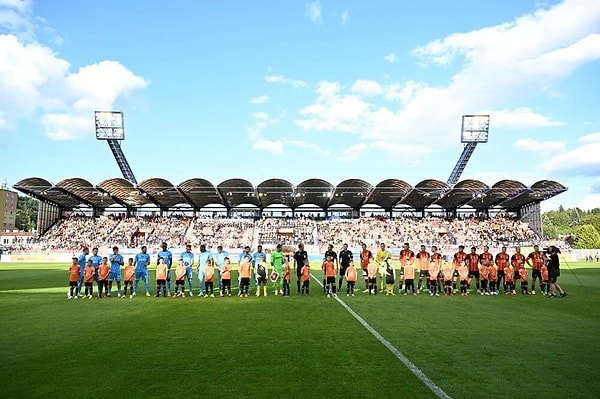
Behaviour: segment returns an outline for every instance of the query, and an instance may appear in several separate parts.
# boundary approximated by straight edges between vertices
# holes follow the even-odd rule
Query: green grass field
[[[0,398],[131,397],[288,398],[436,398],[435,394],[335,300],[325,298],[315,280],[311,282],[311,297],[299,297],[292,281],[292,297],[208,298],[153,298],[67,300],[68,265],[1,263],[0,268]],[[563,264],[560,282],[569,294],[568,298],[551,300],[543,296],[452,297],[361,295],[340,298],[452,398],[600,398],[600,269],[597,264],[570,263],[571,270]]]

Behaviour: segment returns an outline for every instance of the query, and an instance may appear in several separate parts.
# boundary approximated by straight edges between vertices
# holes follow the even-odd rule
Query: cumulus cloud
[[[270,100],[269,96],[265,95],[261,95],[261,96],[254,97],[250,99],[250,103],[256,105],[268,103]]]
[[[0,34],[0,59],[6,62],[0,62],[0,114],[5,123],[0,124],[0,128],[14,128],[19,120],[35,118],[39,116],[39,121],[48,137],[59,140],[74,139],[87,135],[94,134],[93,111],[99,109],[111,109],[118,99],[127,97],[131,93],[146,87],[150,82],[138,76],[117,61],[102,61],[81,67],[78,71],[71,71],[71,64],[66,60],[61,58],[49,47],[41,44],[31,38],[12,34]],[[12,10],[25,20],[30,20],[31,5],[30,1],[0,0],[0,25],[6,27],[6,10]],[[8,28],[15,29],[14,22]]]
[[[289,78],[282,75],[274,74],[270,74],[265,77],[265,81],[269,83],[278,83],[287,84],[297,88],[303,87],[307,86],[306,82]]]
[[[524,139],[519,139],[514,143],[514,147],[520,150],[532,152],[536,152],[546,154],[550,154],[562,151],[565,147],[565,143],[561,141],[540,141],[535,139],[529,138],[522,138]]]
[[[545,171],[563,174],[577,175],[591,177],[600,176],[600,157],[597,156],[600,154],[600,134],[595,133],[581,137],[578,141],[582,144],[574,148],[557,154],[550,155],[547,160],[542,163],[542,167]]]
[[[314,101],[300,109],[296,124],[307,131],[351,133],[366,143],[375,142],[401,142],[407,145],[418,145],[425,139],[441,147],[455,141],[455,135],[447,133],[453,129],[460,130],[460,115],[486,112],[491,115],[491,123],[497,127],[525,129],[561,126],[565,124],[542,112],[527,107],[507,108],[505,104],[524,103],[533,96],[546,94],[553,84],[587,63],[600,59],[600,35],[595,33],[600,22],[600,3],[583,0],[568,0],[555,6],[542,8],[506,23],[464,33],[457,33],[425,44],[413,50],[413,54],[434,68],[438,65],[453,64],[457,70],[445,84],[435,86],[422,82],[409,80],[383,84],[374,81],[358,80],[348,88],[338,81],[322,81],[316,87]]]
[[[305,11],[306,15],[310,21],[314,23],[318,23],[322,22],[322,20],[321,5],[319,1],[313,1],[315,2],[307,3],[305,6]]]
[[[257,150],[262,150],[274,154],[281,154],[283,151],[283,142],[278,140],[273,140],[257,139],[253,144],[253,148]]]
[[[397,60],[396,56],[392,53],[388,54],[383,57],[385,61],[389,62],[390,63],[395,63]]]

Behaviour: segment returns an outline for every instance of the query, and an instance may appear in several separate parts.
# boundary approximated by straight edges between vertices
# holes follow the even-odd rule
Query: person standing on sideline
[[[191,245],[186,243],[185,251],[181,253],[180,257],[183,261],[186,268],[186,278],[188,282],[189,295],[193,297],[193,276],[194,256]]]
[[[108,296],[110,296],[112,292],[112,287],[113,281],[117,281],[118,297],[122,296],[121,295],[121,268],[124,264],[124,260],[123,256],[119,253],[119,249],[116,245],[112,248],[113,252],[109,257],[110,266],[109,281],[108,292]]]
[[[548,249],[548,260],[547,264],[549,280],[552,295],[548,298],[552,299],[557,297],[557,289],[560,293],[560,297],[566,297],[567,293],[563,290],[557,282],[557,280],[560,275],[560,263],[558,255],[561,251],[556,247],[551,245]]]
[[[348,249],[348,245],[344,242],[342,249],[339,253],[338,257],[340,266],[339,271],[339,282],[338,286],[341,291],[343,280],[346,274],[346,271],[350,265],[353,261],[353,253]]]
[[[225,263],[225,258],[228,258],[229,256],[228,252],[223,250],[222,245],[217,245],[217,252],[213,254],[213,258],[215,269],[217,273],[219,295],[223,297],[223,286],[221,277],[222,269]]]
[[[170,273],[172,265],[173,260],[173,256],[172,252],[168,250],[168,246],[166,242],[162,242],[162,250],[158,252],[157,257],[157,267],[161,259],[163,259],[163,262],[167,268],[166,283],[166,288],[167,296],[171,296],[171,273]]]
[[[206,249],[206,245],[201,243],[199,251],[199,258],[197,267],[197,271],[199,282],[199,287],[200,291],[198,295],[200,297],[204,296],[205,282],[205,273],[207,262],[212,259],[212,252]]]
[[[293,255],[295,266],[297,278],[297,287],[299,295],[301,291],[301,281],[302,269],[304,266],[304,260],[308,260],[308,256],[307,251],[304,250],[304,244],[298,244],[298,249]]]
[[[141,252],[136,255],[134,260],[136,269],[135,274],[135,278],[133,290],[134,290],[134,295],[136,295],[138,283],[141,278],[145,284],[146,296],[151,296],[150,291],[148,275],[148,266],[150,263],[150,256],[147,252],[147,246],[141,246]]]

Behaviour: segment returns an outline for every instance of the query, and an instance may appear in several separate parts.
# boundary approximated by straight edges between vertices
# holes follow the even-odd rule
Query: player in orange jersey
[[[85,296],[90,300],[93,296],[93,284],[95,276],[95,269],[93,266],[92,260],[87,260],[86,266],[84,270],[84,274],[83,278],[85,290]]]
[[[438,271],[437,273],[439,274],[439,270],[441,270],[443,257],[438,251],[437,246],[432,246],[431,249],[430,263],[430,267],[428,273],[429,277],[428,284],[430,292],[431,297],[431,284],[435,284],[434,291],[433,295],[439,296],[439,292],[440,288],[438,284],[438,276],[431,276],[432,268],[431,270],[431,265],[435,265],[435,267]],[[453,271],[453,277],[455,272]]]
[[[525,267],[526,258],[521,252],[520,247],[515,247],[515,253],[511,257],[511,263],[513,270],[513,275],[514,289],[516,289],[517,282],[520,282],[520,269]]]
[[[410,267],[414,267],[415,258],[415,254],[410,248],[409,243],[404,243],[403,248],[400,252],[399,257],[400,265],[399,290],[398,292],[401,293],[402,291],[402,286],[405,279],[404,272],[405,268]],[[413,279],[414,281],[414,276]]]
[[[462,263],[464,263],[466,259],[467,254],[464,252],[465,246],[463,245],[459,245],[458,250],[459,251],[454,254],[453,261],[454,268],[453,283],[453,288],[454,292],[456,292],[457,286],[457,282],[459,279],[459,274],[458,270]]]
[[[426,250],[425,245],[420,245],[420,251],[416,255],[417,262],[419,271],[419,279],[417,287],[417,293],[421,293],[420,292],[423,286],[423,282],[425,279],[426,285],[429,276],[429,272],[430,254]]]
[[[228,295],[227,296],[231,297],[231,273],[232,269],[229,257],[224,257],[224,263],[221,269],[221,278],[223,291],[219,294],[222,296]],[[266,282],[265,284],[265,290],[266,288]],[[266,291],[265,294],[266,296]]]
[[[379,267],[375,260],[371,257],[367,268],[368,288],[369,296],[373,293],[377,296],[377,285],[376,280]]]
[[[301,269],[301,273],[300,277],[301,283],[301,294],[304,295],[309,295],[310,293],[310,264],[308,259],[304,259],[303,263],[304,263],[303,267]]]
[[[326,283],[326,291],[328,299],[330,296],[337,297],[336,280],[336,271],[335,264],[331,255],[328,254],[325,260],[322,265],[325,277]]]
[[[497,283],[498,281],[498,272],[494,264],[491,264],[488,269],[488,275],[489,291],[490,295],[498,295]]]
[[[465,260],[461,261],[458,268],[458,272],[460,281],[460,286],[461,296],[467,296],[468,294],[468,282],[469,270],[467,266]]]
[[[249,286],[251,275],[252,264],[250,262],[250,256],[246,255],[243,259],[239,266],[240,279],[240,283],[239,296],[242,297],[242,296],[249,297]]]
[[[128,259],[128,264],[125,266],[123,276],[124,274],[124,289],[122,298],[125,298],[127,293],[127,287],[129,287],[130,291],[129,297],[132,298],[133,296],[133,283],[135,275],[135,270],[134,261],[133,257]]]
[[[77,298],[76,294],[80,273],[80,268],[77,256],[72,258],[72,263],[69,268],[69,290],[67,296],[68,300],[69,299]]]
[[[204,279],[204,298],[209,297],[214,298],[214,286],[215,268],[213,259],[209,258],[206,262],[205,266]]]
[[[417,294],[415,290],[414,277],[415,279],[415,269],[413,264],[408,264],[405,266],[404,275],[405,282],[404,295],[408,295],[409,291],[411,292],[413,296],[416,296]]]
[[[109,281],[109,276],[111,268],[108,263],[108,257],[103,257],[101,262],[98,268],[98,288],[99,286],[98,298],[101,298],[103,290],[104,288],[105,296],[108,297],[109,287],[108,289]]]
[[[539,249],[539,245],[534,245],[534,251],[528,255],[526,259],[526,263],[533,269],[531,274],[532,278],[532,287],[531,294],[535,295],[536,280],[539,280],[540,284],[540,289],[543,282],[541,273],[541,269],[544,264],[544,255]]]
[[[362,243],[362,250],[360,254],[360,260],[362,272],[362,274],[365,284],[365,290],[362,292],[364,293],[368,292],[368,276],[367,278],[368,273],[367,270],[369,262],[370,259],[374,257],[371,251],[367,249],[367,245],[364,243]]]
[[[540,286],[542,291],[542,295],[547,295],[550,291],[550,284],[548,267],[544,264],[541,268],[540,271],[541,277],[541,281]]]
[[[508,295],[516,295],[514,283],[514,275],[512,270],[510,266],[508,264],[504,269],[504,274],[506,285],[506,289],[505,294]]]
[[[162,295],[166,297],[166,282],[168,274],[168,267],[165,263],[162,257],[158,259],[158,263],[156,267],[156,279],[157,291],[155,297],[160,297],[162,289]]]
[[[282,296],[290,296],[291,271],[291,268],[288,261],[287,258],[284,262],[283,273],[283,291]]]
[[[187,269],[184,263],[183,259],[179,259],[175,272],[176,279],[175,284],[175,292],[173,296],[174,298],[179,296],[180,297],[185,297],[185,279],[187,275]]]
[[[520,281],[521,293],[524,295],[529,295],[528,288],[528,272],[523,266],[519,271],[519,277]]]
[[[351,261],[345,273],[346,279],[347,296],[354,296],[354,290],[357,277],[357,271],[354,265],[354,261]]]
[[[438,287],[439,289],[438,282],[438,278],[440,270],[441,263],[437,261],[431,261],[429,268],[429,292],[430,296],[439,296]]]
[[[476,285],[477,293],[480,293],[480,284],[479,261],[479,256],[476,252],[476,247],[473,246],[470,253],[468,253],[465,260],[469,271],[468,275],[467,288],[470,291],[472,279],[476,279]]]
[[[479,262],[482,267],[484,266],[486,267],[482,269],[480,266],[480,274],[481,292],[484,296],[485,294],[490,295],[488,287],[488,281],[489,267],[493,264],[494,260],[493,255],[489,252],[489,248],[486,244],[484,247],[484,251],[480,254],[479,258]],[[485,271],[486,275],[485,277],[481,274]]]
[[[447,296],[453,296],[452,285],[453,268],[447,263],[443,265],[442,272],[443,279],[444,295]]]
[[[500,253],[496,254],[495,262],[497,269],[497,285],[496,292],[500,291],[499,290],[500,284],[504,285],[503,286],[504,292],[506,292],[506,282],[505,277],[504,270],[509,264],[510,257],[507,252],[507,247],[503,246]]]

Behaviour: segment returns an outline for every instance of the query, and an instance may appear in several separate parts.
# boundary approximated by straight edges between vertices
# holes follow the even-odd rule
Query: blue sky
[[[460,141],[461,115],[490,113],[490,140],[477,148],[460,180],[473,177],[491,185],[504,178],[517,179],[528,185],[542,179],[555,179],[568,187],[569,191],[543,203],[543,209],[578,206],[586,210],[600,205],[600,2],[585,0],[549,1],[510,0],[464,1],[427,0],[419,2],[359,1],[155,1],[137,2],[81,0],[54,1],[0,0],[0,177],[11,185],[26,177],[42,177],[54,183],[68,177],[81,177],[95,183],[121,175],[106,143],[95,141],[93,110],[123,110],[126,140],[121,143],[138,181],[159,176],[177,184],[191,177],[201,177],[217,184],[229,178],[242,177],[255,184],[276,176],[296,184],[315,176],[336,184],[350,177],[362,178],[374,185],[387,178],[400,178],[413,185],[429,177],[446,181],[462,149]]]

